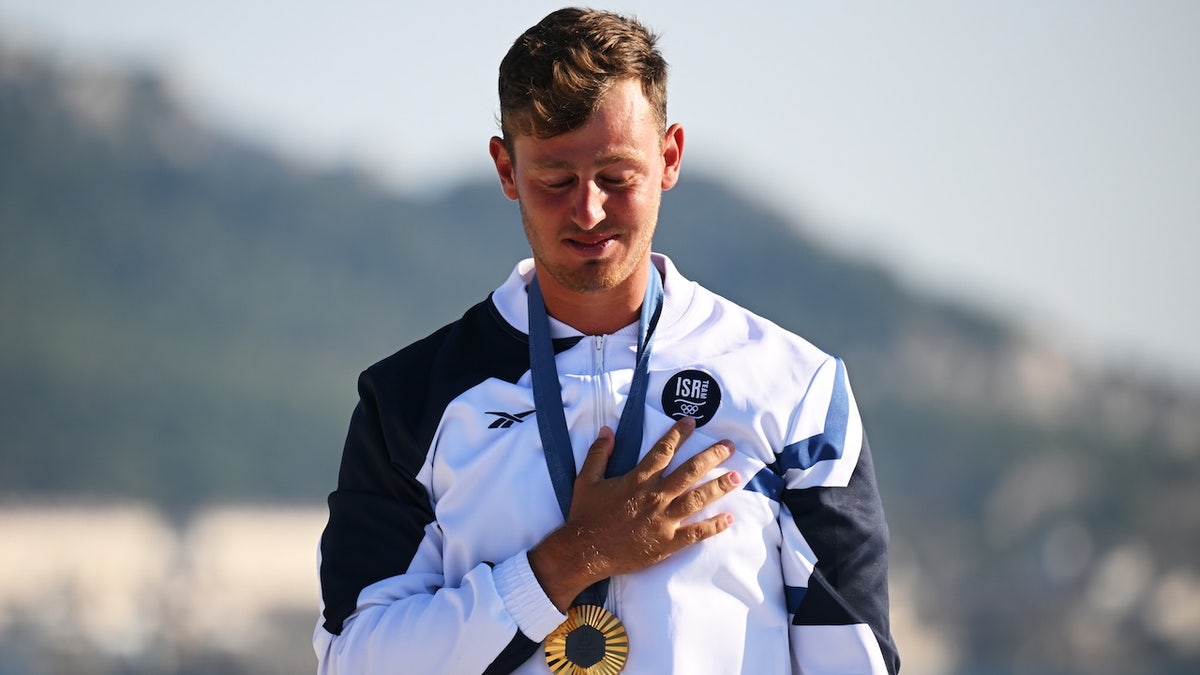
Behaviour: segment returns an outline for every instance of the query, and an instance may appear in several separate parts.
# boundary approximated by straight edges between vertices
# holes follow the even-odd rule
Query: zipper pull
[[[598,373],[603,370],[605,336],[601,335],[599,336],[593,336],[593,366],[594,372]]]

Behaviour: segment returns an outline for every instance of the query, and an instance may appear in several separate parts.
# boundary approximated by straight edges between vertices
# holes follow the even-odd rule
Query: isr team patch
[[[689,369],[675,374],[669,379],[664,387],[661,400],[663,411],[672,418],[693,417],[698,428],[711,420],[721,402],[721,391],[716,379],[704,371]]]

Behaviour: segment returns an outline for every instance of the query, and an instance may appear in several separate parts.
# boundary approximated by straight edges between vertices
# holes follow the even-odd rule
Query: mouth
[[[563,240],[566,246],[578,254],[585,257],[598,257],[602,255],[611,248],[617,244],[617,235],[607,234],[599,236],[574,237]]]

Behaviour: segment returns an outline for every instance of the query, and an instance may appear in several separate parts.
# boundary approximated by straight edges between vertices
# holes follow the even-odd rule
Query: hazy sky
[[[718,2],[669,1],[591,4],[634,13],[662,34],[661,46],[672,66],[670,116],[688,131],[685,163],[713,174],[805,222],[811,233],[834,246],[878,259],[920,288],[1010,314],[1091,358],[1125,359],[1200,383],[1200,121],[1200,1],[1000,0],[961,2]],[[186,100],[224,123],[312,159],[359,162],[412,190],[436,188],[450,177],[489,171],[485,140],[495,131],[495,69],[514,37],[560,3],[517,0],[503,3],[237,0],[2,0],[0,30],[9,38],[49,46],[78,58],[122,57],[149,62],[172,76]]]

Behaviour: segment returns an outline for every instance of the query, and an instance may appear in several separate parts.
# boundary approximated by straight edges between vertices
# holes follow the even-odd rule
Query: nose
[[[606,215],[604,208],[604,203],[607,197],[606,193],[593,181],[581,181],[579,193],[576,195],[573,213],[573,220],[581,229],[590,230],[604,220]]]

